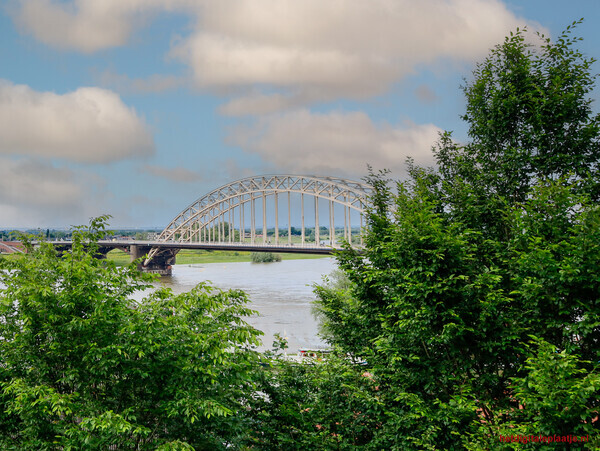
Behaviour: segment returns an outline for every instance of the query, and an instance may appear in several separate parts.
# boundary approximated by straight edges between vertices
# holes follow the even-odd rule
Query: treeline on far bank
[[[47,229],[39,228],[37,229],[18,229],[20,230],[10,229],[0,230],[0,241],[10,241],[14,240],[18,241],[20,234],[25,234],[43,238],[50,240],[68,240],[72,238],[72,230],[57,229],[45,228]],[[133,238],[139,240],[149,240],[154,238],[156,234],[160,233],[162,229],[113,229],[105,237],[109,237]]]
[[[69,230],[48,228],[38,228],[36,229],[10,229],[0,230],[0,241],[7,241],[18,240],[19,234],[23,233],[51,240],[71,239],[73,231]],[[113,229],[109,230],[105,238],[126,239],[131,238],[143,241],[148,241],[156,239],[163,230],[154,228],[146,229],[127,229]],[[229,240],[229,223],[225,222],[214,227],[211,233],[218,232],[220,226],[223,231],[223,240]],[[315,242],[315,227],[305,227],[305,242]],[[291,227],[290,230],[294,243],[299,242],[302,234],[301,228]],[[343,227],[335,227],[335,235],[339,241],[344,237],[344,231]],[[320,236],[329,239],[329,229],[324,226],[319,226]],[[354,227],[350,230],[354,236],[353,241],[359,241],[360,228]],[[288,228],[279,228],[278,235],[280,239],[288,237]],[[268,227],[266,236],[270,239],[275,239],[275,227]],[[240,235],[238,230],[232,230],[232,237],[235,241],[239,241]],[[246,229],[246,235],[249,236],[251,229]]]
[[[72,251],[59,257],[47,244],[25,256],[2,260],[0,307],[0,443],[5,449],[408,449],[599,449],[600,371],[600,118],[592,111],[590,95],[595,85],[591,61],[577,50],[571,27],[555,41],[541,39],[534,48],[526,31],[515,31],[482,62],[464,88],[470,142],[458,145],[447,132],[435,145],[436,170],[408,164],[409,180],[394,183],[386,172],[371,172],[367,180],[373,187],[363,254],[349,248],[337,254],[340,272],[316,287],[315,311],[332,350],[324,360],[303,364],[281,358],[285,340],[278,338],[272,352],[258,353],[254,347],[262,335],[245,321],[251,314],[245,293],[233,290],[222,292],[203,283],[190,292],[176,295],[167,289],[157,290],[140,303],[130,299],[133,292],[148,286],[152,277],[136,272],[134,265],[121,267],[93,258],[95,241],[105,233],[106,217],[92,220],[89,227],[75,230]]]

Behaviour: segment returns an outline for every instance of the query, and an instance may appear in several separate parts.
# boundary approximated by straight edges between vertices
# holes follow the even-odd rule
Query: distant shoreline
[[[194,250],[184,249],[177,253],[176,264],[191,264],[214,263],[251,262],[251,252],[220,251]],[[107,254],[107,259],[114,261],[118,266],[127,265],[130,261],[130,256],[122,251],[118,250],[113,250]],[[325,255],[299,254],[291,254],[281,253],[282,260],[312,259],[321,258],[326,258],[331,256]]]

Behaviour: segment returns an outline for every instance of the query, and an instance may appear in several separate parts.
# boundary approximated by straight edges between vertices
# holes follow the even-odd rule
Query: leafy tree
[[[282,259],[281,255],[268,252],[252,252],[251,255],[251,261],[254,263],[263,263],[276,262],[280,262]]]
[[[596,441],[597,428],[590,419],[597,417],[597,409],[594,405],[600,393],[600,375],[588,370],[590,362],[583,362],[575,355],[570,354],[563,350],[559,352],[556,347],[541,339],[532,338],[532,351],[525,364],[526,376],[515,378],[511,387],[515,397],[520,402],[519,409],[510,409],[502,412],[504,419],[498,426],[498,432],[496,436],[480,434],[472,436],[468,449],[484,449],[497,448],[501,437],[541,435],[549,437],[570,435],[586,439],[585,445],[589,448],[599,449]],[[554,450],[562,446],[555,443],[543,444],[533,441],[529,443],[503,443],[506,449],[531,449]],[[576,443],[575,448],[580,450],[582,443]]]
[[[467,102],[466,112],[463,118],[469,125],[470,142],[464,146],[453,142],[449,133],[443,135],[435,148],[439,171],[440,181],[439,194],[444,198],[445,208],[451,207],[456,220],[477,227],[486,226],[485,232],[502,235],[508,231],[504,224],[501,212],[506,205],[522,202],[526,199],[532,186],[540,180],[555,180],[562,178],[573,184],[575,189],[589,193],[592,200],[600,200],[600,115],[592,113],[592,99],[589,95],[595,86],[596,76],[590,72],[594,59],[585,57],[574,45],[581,39],[570,36],[577,21],[554,42],[540,34],[540,46],[533,46],[525,31],[518,30],[493,50],[488,58],[475,69],[473,82],[467,82],[463,88]]]
[[[589,95],[596,77],[590,74],[592,61],[575,49],[570,27],[555,43],[543,38],[540,46],[533,47],[522,30],[510,35],[474,72],[474,80],[465,86],[471,142],[461,145],[452,141],[450,133],[443,134],[435,149],[438,169],[423,169],[409,163],[410,179],[392,190],[386,172],[371,174],[367,181],[374,187],[363,255],[347,248],[337,259],[351,283],[350,288],[320,287],[318,304],[331,340],[345,352],[365,360],[380,388],[379,399],[385,408],[373,443],[394,449],[451,449],[465,446],[474,449],[494,447],[498,434],[513,429],[537,435],[551,426],[556,434],[571,434],[598,429],[598,382],[595,376],[600,358],[600,280],[599,137],[598,116],[592,113]],[[555,383],[557,374],[564,378],[562,386]],[[525,405],[525,414],[513,414]],[[537,348],[529,343],[536,336]]]
[[[312,313],[319,323],[319,334],[332,345],[345,349],[357,349],[359,344],[355,341],[362,339],[362,323],[364,319],[360,313],[359,304],[352,295],[352,285],[346,274],[341,269],[335,269],[329,276],[323,277],[323,284],[314,284],[314,289],[317,299],[312,306]]]
[[[281,348],[276,348],[277,355],[267,354],[266,371],[259,372],[257,380],[258,389],[248,405],[250,414],[255,420],[256,427],[246,437],[246,446],[260,449],[354,449],[372,444],[378,426],[382,408],[377,398],[378,388],[371,374],[334,355],[329,355],[326,360],[308,359],[302,362],[291,361],[283,356]],[[274,343],[285,347],[285,341]]]
[[[74,231],[72,250],[61,255],[45,242],[34,248],[29,244],[29,254],[4,260],[0,280],[0,444],[3,449],[155,449],[223,449],[235,442],[245,429],[244,418],[240,413],[244,400],[253,390],[252,376],[257,357],[250,347],[256,343],[260,333],[245,323],[242,318],[253,313],[244,306],[248,298],[240,291],[218,292],[206,285],[200,285],[188,293],[177,295],[160,288],[138,303],[130,297],[133,293],[150,287],[152,278],[137,271],[134,264],[118,269],[109,261],[95,259],[96,241],[105,235],[106,216],[91,221],[89,228],[78,228]]]

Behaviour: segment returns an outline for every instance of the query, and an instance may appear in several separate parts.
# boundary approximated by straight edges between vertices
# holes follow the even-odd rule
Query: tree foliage
[[[588,193],[593,201],[600,201],[600,116],[592,112],[592,99],[590,95],[595,85],[596,76],[591,73],[591,67],[595,60],[584,56],[575,46],[580,39],[571,36],[575,23],[554,41],[539,35],[539,45],[530,44],[535,39],[523,30],[511,34],[504,43],[496,47],[485,61],[477,66],[472,82],[466,82],[463,89],[467,102],[466,112],[463,118],[469,125],[470,142],[464,145],[457,145],[446,132],[435,148],[439,171],[439,194],[452,209],[454,220],[483,229],[486,234],[501,236],[509,231],[501,214],[505,206],[525,201],[532,187],[541,180],[562,180],[573,185],[574,190]]]
[[[110,261],[95,259],[96,241],[105,234],[106,217],[91,220],[90,227],[74,230],[72,250],[61,255],[44,242],[35,248],[29,247],[29,254],[3,261],[5,272],[0,273],[0,384],[0,444],[3,449],[106,449],[111,446],[121,449],[154,449],[161,446],[171,449],[221,449],[234,442],[242,429],[243,419],[236,416],[246,395],[253,390],[252,377],[257,355],[249,347],[257,342],[259,333],[241,319],[252,312],[245,307],[246,296],[240,291],[217,292],[206,285],[200,285],[187,294],[174,295],[167,289],[158,289],[139,302],[132,299],[134,292],[148,288],[152,279],[136,270],[135,265],[117,269]]]
[[[367,180],[373,186],[363,253],[347,248],[337,256],[342,272],[316,288],[323,333],[336,350],[325,362],[294,363],[270,354],[259,357],[251,348],[260,334],[241,319],[249,315],[244,293],[215,291],[205,284],[181,296],[160,288],[138,303],[130,297],[152,281],[130,266],[119,270],[112,263],[96,259],[95,241],[104,234],[106,217],[74,231],[73,250],[61,255],[43,243],[28,255],[2,260],[0,294],[0,445],[7,449],[191,449],[247,448],[258,449],[499,449],[556,449],[533,443],[497,443],[506,435],[575,435],[592,437],[585,447],[599,450],[595,437],[600,427],[600,242],[599,117],[592,112],[590,95],[595,83],[591,60],[578,52],[571,27],[555,41],[544,38],[535,46],[526,31],[514,32],[475,69],[473,80],[465,84],[470,143],[458,144],[445,132],[434,148],[437,169],[418,168],[409,162],[409,180],[393,184],[387,172],[371,173]]]
[[[252,252],[251,255],[251,261],[254,263],[261,263],[280,262],[282,259],[281,255],[268,252]]]
[[[367,361],[381,389],[379,397],[386,409],[378,431],[378,442],[392,448],[402,441],[404,449],[495,448],[500,434],[590,434],[598,430],[599,386],[596,374],[600,357],[600,292],[599,123],[588,98],[596,78],[590,72],[592,61],[576,50],[571,27],[554,42],[542,37],[541,45],[533,46],[525,30],[513,33],[474,71],[474,80],[465,85],[470,142],[462,145],[453,141],[449,132],[442,135],[435,149],[437,169],[418,168],[409,162],[409,180],[392,187],[386,172],[372,173],[367,181],[374,187],[363,255],[348,248],[337,259],[351,283],[350,289],[318,288],[319,306],[332,342],[349,354]]]

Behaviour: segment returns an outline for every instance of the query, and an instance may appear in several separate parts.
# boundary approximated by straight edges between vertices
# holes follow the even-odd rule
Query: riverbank
[[[188,249],[182,249],[177,255],[176,264],[191,264],[218,263],[251,262],[251,252],[223,251],[200,250]],[[113,250],[107,254],[107,259],[113,261],[120,266],[130,263],[130,256],[122,251],[118,250]],[[327,258],[327,255],[293,254],[289,254],[281,253],[282,260],[315,259]]]

